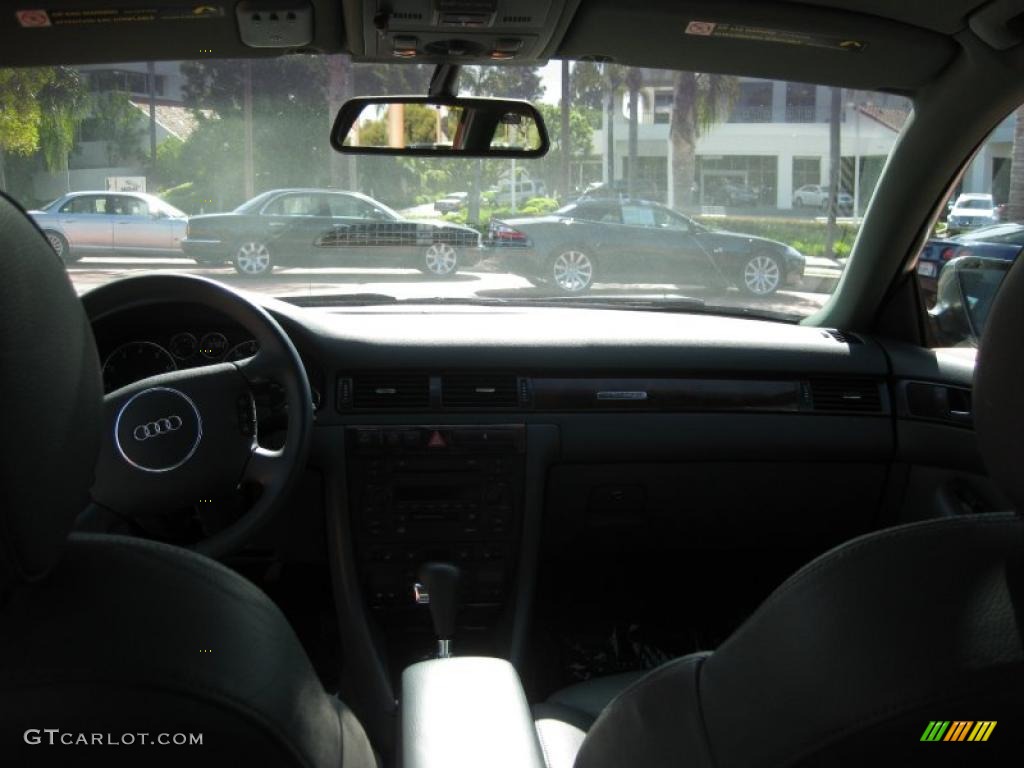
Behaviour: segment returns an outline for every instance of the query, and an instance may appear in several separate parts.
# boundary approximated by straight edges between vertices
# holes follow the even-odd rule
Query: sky
[[[545,89],[544,95],[541,101],[545,103],[556,104],[560,101],[561,85],[561,62],[557,60],[552,60],[541,69],[542,82]]]

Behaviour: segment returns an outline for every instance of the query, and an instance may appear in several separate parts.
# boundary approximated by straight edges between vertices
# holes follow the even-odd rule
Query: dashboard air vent
[[[879,383],[870,379],[817,379],[810,382],[812,403],[815,411],[829,412],[882,413],[882,403]]]
[[[352,384],[352,403],[355,408],[370,409],[401,408],[406,409],[429,407],[430,401],[429,377],[424,374],[381,373],[379,374],[364,374],[353,377]]]
[[[442,376],[442,406],[453,408],[507,408],[517,406],[519,397],[517,378],[513,375],[473,374]]]

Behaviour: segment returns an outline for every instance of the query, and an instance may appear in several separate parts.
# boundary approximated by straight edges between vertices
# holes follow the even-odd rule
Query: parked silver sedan
[[[85,256],[182,257],[181,242],[185,235],[187,215],[153,195],[133,192],[83,191],[68,193],[39,210],[29,212],[48,239],[57,254],[68,264]]]

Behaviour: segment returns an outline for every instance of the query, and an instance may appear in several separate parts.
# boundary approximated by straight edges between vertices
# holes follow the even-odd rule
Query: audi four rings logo
[[[170,415],[145,424],[141,424],[135,427],[133,431],[134,438],[138,441],[144,441],[148,439],[158,437],[180,429],[183,423],[181,417],[177,415]]]

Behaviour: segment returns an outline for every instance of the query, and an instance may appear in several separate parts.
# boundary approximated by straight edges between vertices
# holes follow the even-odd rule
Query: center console
[[[460,657],[416,663],[403,672],[400,718],[401,766],[407,768],[544,768],[546,764],[531,712],[518,675],[507,661],[491,658]]]
[[[522,526],[526,441],[524,425],[464,426],[442,425],[366,426],[347,427],[348,476],[357,572],[367,605],[382,626],[395,631],[389,641],[399,641],[403,630],[426,632],[430,623],[422,606],[415,605],[414,592],[418,569],[425,561],[453,562],[461,572],[459,592],[459,625],[461,638],[494,629],[511,592]],[[421,651],[432,647],[420,637],[415,640]],[[478,646],[475,650],[493,652],[492,648]]]

